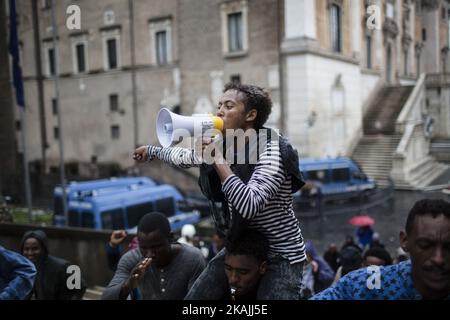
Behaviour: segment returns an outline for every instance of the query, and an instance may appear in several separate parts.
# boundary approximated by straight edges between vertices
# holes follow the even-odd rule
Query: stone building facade
[[[155,122],[157,111],[164,106],[182,114],[214,112],[224,84],[230,81],[256,84],[269,89],[275,105],[268,125],[280,128],[304,156],[332,156],[348,154],[361,135],[362,121],[368,102],[379,87],[385,85],[413,84],[421,73],[440,73],[448,71],[449,19],[448,1],[416,0],[142,0],[56,1],[58,60],[52,42],[50,0],[18,1],[19,25],[27,105],[28,149],[30,161],[45,163],[45,173],[56,169],[59,163],[58,138],[64,140],[65,160],[80,175],[95,177],[101,164],[116,164],[121,168],[130,168],[134,165],[130,155],[137,144],[156,143]],[[67,8],[74,3],[80,8],[81,27],[78,31],[67,28]],[[57,64],[60,76],[60,105],[56,107],[53,75]],[[61,129],[56,121],[58,109],[62,120]],[[37,50],[43,75],[38,74]],[[42,103],[39,98],[39,83],[42,84]],[[38,28],[32,27],[35,16]]]

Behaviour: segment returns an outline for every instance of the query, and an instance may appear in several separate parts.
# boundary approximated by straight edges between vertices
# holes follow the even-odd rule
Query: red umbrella
[[[349,223],[356,226],[369,226],[374,224],[374,219],[368,216],[364,215],[362,216],[354,216],[354,217],[350,219]]]

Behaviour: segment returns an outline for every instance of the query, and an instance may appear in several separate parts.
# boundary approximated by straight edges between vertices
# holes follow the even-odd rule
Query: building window
[[[422,4],[420,2],[422,1],[416,1],[415,10],[416,15],[419,16],[421,15],[422,11]]]
[[[236,84],[240,84],[241,82],[241,76],[238,74],[234,75],[231,75],[230,80],[230,82]]]
[[[59,127],[54,127],[53,130],[54,135],[54,139],[57,140],[59,139]]]
[[[404,75],[407,76],[408,74],[408,52],[406,49],[404,52]]]
[[[48,75],[52,76],[55,75],[56,71],[55,64],[55,52],[54,48],[48,48],[47,54],[48,64],[48,71],[47,69]]]
[[[366,60],[367,68],[370,69],[372,68],[372,39],[370,35],[367,35],[366,38]]]
[[[446,15],[447,11],[445,7],[443,6],[441,10],[442,18],[444,21],[446,19]]]
[[[120,68],[121,64],[120,43],[120,28],[116,28],[108,31],[103,31],[103,50],[104,66],[105,70],[109,70],[116,69]]]
[[[448,13],[449,19],[447,23],[448,33],[448,47],[450,47],[450,7]]]
[[[76,45],[76,52],[77,60],[78,72],[85,72],[86,69],[85,64],[85,45],[83,44],[80,44]]]
[[[391,19],[395,19],[395,8],[394,3],[390,2],[387,2],[386,5],[386,16]]]
[[[156,65],[166,65],[172,62],[172,56],[171,49],[172,45],[171,32],[171,18],[158,19],[150,20],[149,23],[151,49],[152,63]]]
[[[331,10],[330,15],[331,19],[330,23],[331,29],[331,40],[332,50],[335,52],[341,52],[341,38],[342,34],[341,23],[341,9],[340,5],[333,3],[330,10]]]
[[[16,131],[21,131],[21,122],[22,121],[18,120],[15,122],[16,126]]]
[[[58,113],[57,102],[55,98],[52,98],[52,113],[53,115],[57,115]]]
[[[222,34],[223,52],[226,54],[234,54],[245,53],[248,49],[248,6],[247,1],[230,1],[232,2],[223,3],[221,6],[222,30]]]
[[[114,39],[108,39],[107,42],[107,51],[108,65],[108,69],[113,69],[117,68],[118,65],[117,60],[117,40],[113,38]]]
[[[155,36],[156,44],[155,42],[156,50],[156,54],[157,64],[160,65],[164,65],[168,63],[168,61],[167,54],[168,56],[167,47],[167,32],[165,31],[160,31],[156,32]]]
[[[74,61],[73,59],[74,65],[74,73],[83,73],[87,71],[87,43],[86,41],[80,42],[81,41],[77,41],[73,43],[73,53]]]
[[[426,41],[427,37],[426,29],[424,27],[422,30],[422,41]]]
[[[118,94],[111,94],[109,95],[110,111],[113,112],[118,112],[119,110],[119,103]]]
[[[47,9],[51,8],[51,0],[42,0],[42,7],[43,9]]]
[[[242,12],[237,13],[233,13],[228,15],[228,42],[229,52],[243,51],[243,39],[242,16]]]
[[[417,76],[420,76],[421,70],[420,61],[421,63],[420,55],[417,55],[416,58],[416,64]]]
[[[116,140],[120,138],[120,127],[118,125],[115,125],[111,126],[111,138],[114,140]]]

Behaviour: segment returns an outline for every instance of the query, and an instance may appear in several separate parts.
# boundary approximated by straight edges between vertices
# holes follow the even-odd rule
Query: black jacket
[[[23,252],[24,243],[29,238],[34,238],[39,241],[43,250],[43,257],[36,263],[37,275],[32,293],[36,300],[74,300],[81,299],[86,289],[86,286],[82,278],[81,281],[81,288],[70,290],[67,285],[67,279],[71,274],[67,273],[67,269],[71,264],[65,260],[48,254],[47,236],[42,230],[35,230],[26,232],[22,240],[21,247],[21,252]]]

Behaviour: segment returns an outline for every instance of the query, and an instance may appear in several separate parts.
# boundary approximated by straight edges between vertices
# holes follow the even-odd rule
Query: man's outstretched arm
[[[4,289],[0,293],[0,300],[10,300],[25,299],[31,291],[33,287],[36,274],[36,269],[33,263],[18,253],[0,247],[0,272],[2,276],[8,283]]]

